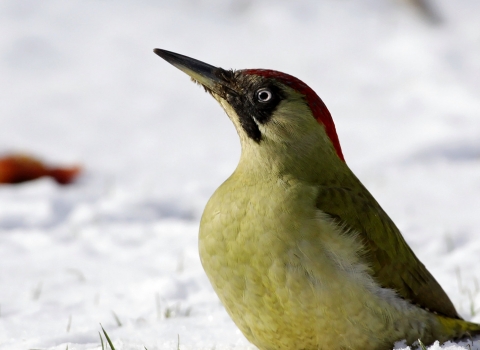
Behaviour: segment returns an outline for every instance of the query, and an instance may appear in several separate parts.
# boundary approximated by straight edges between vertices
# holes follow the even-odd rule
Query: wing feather
[[[330,186],[321,186],[316,203],[317,208],[331,216],[338,224],[346,227],[360,235],[366,248],[365,258],[372,269],[375,279],[382,287],[392,289],[405,299],[426,309],[448,317],[460,319],[452,303],[442,288],[416,256],[405,241],[399,230],[364,186],[357,179],[358,185],[355,190],[350,188]]]

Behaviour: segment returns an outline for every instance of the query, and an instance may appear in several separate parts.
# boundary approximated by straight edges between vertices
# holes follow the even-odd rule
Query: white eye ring
[[[258,101],[264,103],[270,101],[272,98],[272,92],[268,89],[264,88],[257,91],[256,96]]]

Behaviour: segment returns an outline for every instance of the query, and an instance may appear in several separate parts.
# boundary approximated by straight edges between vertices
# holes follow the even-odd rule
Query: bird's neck
[[[310,185],[314,184],[319,185],[336,181],[339,173],[349,175],[351,173],[346,164],[339,159],[335,158],[337,155],[331,152],[323,152],[320,147],[318,152],[292,148],[285,144],[284,149],[272,150],[274,146],[267,144],[258,145],[256,144],[243,144],[240,160],[235,173],[246,181],[258,182],[267,181],[275,181],[279,179],[300,181]],[[269,142],[267,139],[260,142]]]

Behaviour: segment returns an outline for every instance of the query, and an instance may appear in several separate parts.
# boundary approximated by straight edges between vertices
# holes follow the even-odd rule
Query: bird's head
[[[257,159],[264,164],[280,171],[284,166],[304,169],[309,164],[326,162],[343,163],[344,159],[333,120],[324,103],[312,89],[295,77],[278,71],[259,69],[248,69],[235,71],[218,68],[191,58],[161,49],[154,49],[155,53],[190,76],[193,80],[199,83],[218,101],[234,124],[241,140],[242,148],[242,159]]]

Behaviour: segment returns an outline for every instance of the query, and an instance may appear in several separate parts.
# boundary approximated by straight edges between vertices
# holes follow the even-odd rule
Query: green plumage
[[[354,232],[360,234],[361,239],[366,248],[365,259],[373,271],[375,280],[383,287],[393,289],[403,298],[426,309],[451,318],[459,318],[455,308],[446,294],[437,282],[415,255],[403,238],[396,226],[371,195],[357,179],[351,174],[350,178],[355,186],[340,183],[320,186],[319,194],[316,202],[317,208],[330,215],[340,225],[346,228],[348,232]]]
[[[215,290],[230,316],[246,337],[261,350],[390,350],[396,341],[405,340],[410,344],[419,339],[426,344],[480,334],[480,325],[464,321],[459,316],[447,295],[406,243],[397,227],[343,161],[333,122],[321,100],[310,88],[296,78],[279,72],[262,70],[226,71],[178,54],[156,49],[156,53],[189,75],[206,88],[224,109],[236,128],[242,145],[242,154],[235,172],[217,189],[205,208],[200,225],[199,248],[202,264]]]

